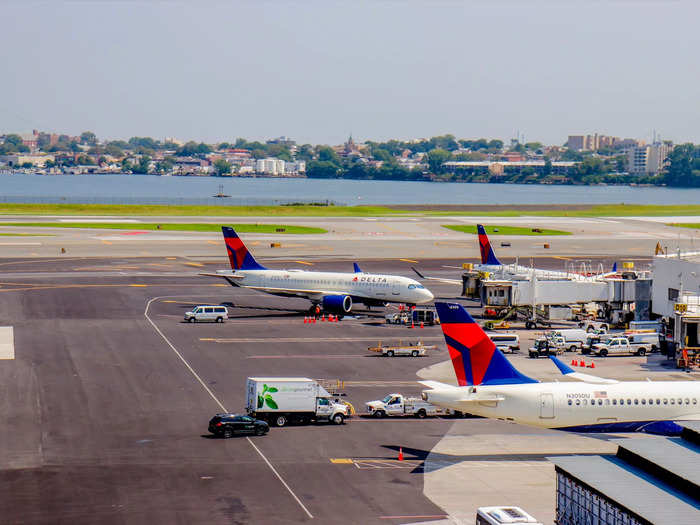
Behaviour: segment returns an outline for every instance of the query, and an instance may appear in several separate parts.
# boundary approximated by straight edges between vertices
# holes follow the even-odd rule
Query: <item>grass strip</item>
[[[668,223],[667,226],[678,227],[688,228],[693,229],[700,229],[700,223]]]
[[[109,229],[139,231],[185,231],[208,232],[221,232],[221,225],[217,224],[189,223],[165,223],[161,224],[151,223],[112,223],[64,222],[4,222],[0,226],[7,227],[73,228],[90,229]],[[235,224],[231,226],[239,233],[264,233],[287,234],[317,234],[328,233],[325,229],[321,228],[291,225],[269,224]]]
[[[10,233],[0,232],[0,236],[7,237],[29,237],[40,236],[42,237],[55,236],[51,234],[31,233]]]
[[[566,231],[538,228],[531,228],[512,226],[489,225],[484,227],[488,235],[522,235],[527,236],[558,235],[571,235],[571,232]],[[476,225],[463,225],[465,224],[455,225],[445,224],[441,226],[454,231],[470,234],[477,234],[477,229]]]

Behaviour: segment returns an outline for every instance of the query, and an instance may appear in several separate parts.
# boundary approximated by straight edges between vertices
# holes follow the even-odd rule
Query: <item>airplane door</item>
[[[398,296],[401,292],[400,288],[400,284],[398,281],[394,281],[392,284],[392,295]]]
[[[549,393],[541,393],[540,396],[540,418],[545,419],[550,419],[554,418],[554,409],[553,394]]]

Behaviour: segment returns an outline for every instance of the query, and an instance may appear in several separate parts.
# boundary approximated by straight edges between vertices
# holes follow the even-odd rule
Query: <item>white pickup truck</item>
[[[426,355],[427,350],[434,350],[438,347],[435,345],[425,345],[420,341],[416,343],[385,345],[383,345],[380,341],[377,346],[367,348],[371,351],[380,353],[384,356],[390,357],[399,356],[408,356],[417,357]]]
[[[386,396],[382,399],[367,402],[366,405],[368,414],[378,418],[390,416],[402,416],[411,415],[419,418],[423,418],[427,416],[448,415],[452,413],[449,409],[438,407],[419,398],[406,397],[398,393],[394,393]]]
[[[651,345],[644,343],[632,343],[625,337],[613,337],[606,342],[594,344],[591,349],[591,353],[604,357],[613,354],[634,354],[642,356],[651,351]]]

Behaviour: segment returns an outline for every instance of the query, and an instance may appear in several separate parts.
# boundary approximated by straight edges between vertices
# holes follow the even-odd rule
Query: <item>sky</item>
[[[418,138],[450,133],[460,138],[500,138],[563,144],[570,134],[597,133],[650,140],[654,131],[665,140],[700,142],[700,3],[695,0],[397,0],[351,1],[319,0],[191,1],[91,0],[73,1],[1,0],[0,133],[38,130],[75,134],[90,129],[101,138],[116,139],[143,136],[212,142],[287,136],[301,143],[342,144],[351,133],[356,141]]]

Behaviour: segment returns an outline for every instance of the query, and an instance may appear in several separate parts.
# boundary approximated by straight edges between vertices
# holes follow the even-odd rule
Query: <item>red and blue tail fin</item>
[[[451,359],[460,386],[520,384],[529,383],[539,382],[522,374],[516,369],[512,365],[465,309],[460,304],[436,302],[435,305]]]
[[[250,253],[233,228],[224,226],[223,225],[222,230],[232,270],[264,270],[266,268],[259,264]]]
[[[500,261],[496,257],[489,240],[483,225],[477,224],[478,238],[481,257],[481,263],[487,265],[494,265],[501,266]]]

